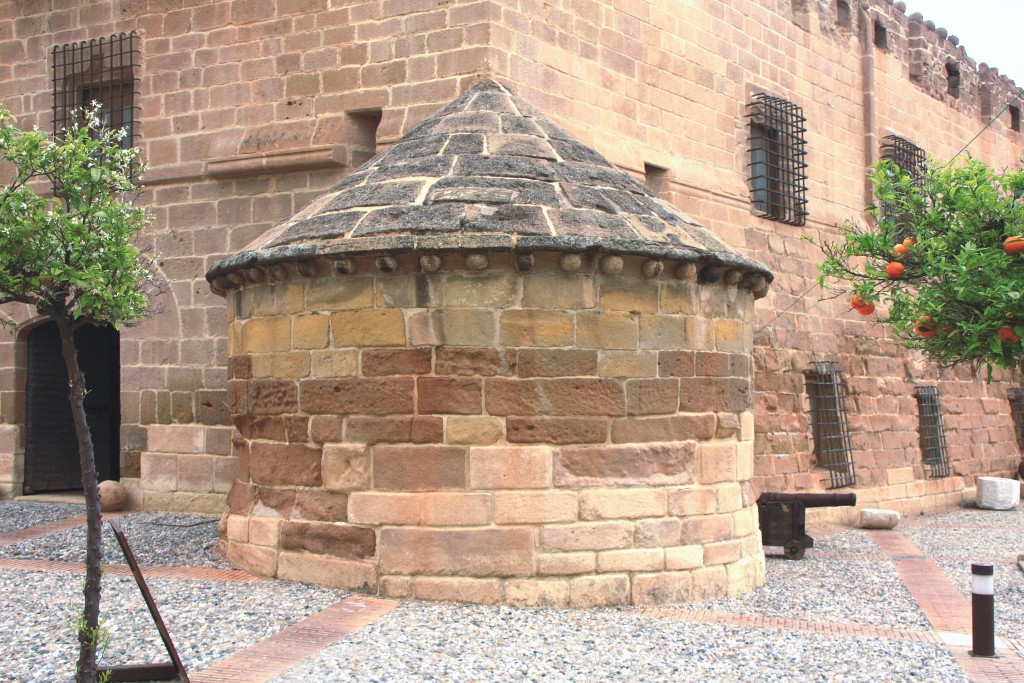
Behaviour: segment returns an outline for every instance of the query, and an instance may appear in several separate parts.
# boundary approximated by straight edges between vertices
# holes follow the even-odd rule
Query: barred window
[[[904,138],[894,135],[889,135],[884,138],[881,148],[881,158],[891,161],[899,168],[907,172],[914,178],[915,182],[919,186],[923,184],[926,171],[926,154],[924,150]]]
[[[918,403],[919,413],[919,432],[920,444],[927,477],[932,478],[941,478],[950,476],[950,462],[942,415],[940,396],[936,386],[917,386],[914,393]]]
[[[846,389],[840,364],[836,361],[817,361],[804,373],[810,402],[810,412],[814,450],[817,465],[828,470],[830,477],[828,489],[854,485],[856,480],[846,401]]]
[[[53,65],[53,128],[55,136],[74,122],[75,112],[90,106],[93,101],[101,104],[101,122],[113,129],[125,129],[127,134],[122,142],[123,149],[133,146],[136,132],[136,100],[138,81],[136,74],[139,60],[138,36],[134,32],[127,34],[123,33],[91,40],[57,46],[52,49]]]
[[[750,123],[749,154],[749,178],[754,214],[791,225],[804,225],[806,220],[806,157],[805,119],[801,106],[760,92],[747,107]]]

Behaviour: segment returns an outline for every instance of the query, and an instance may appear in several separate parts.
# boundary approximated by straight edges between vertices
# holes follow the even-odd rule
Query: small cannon
[[[814,546],[814,539],[806,534],[805,525],[805,508],[845,506],[856,506],[856,494],[826,493],[799,493],[765,492],[760,495],[757,501],[762,542],[763,546],[782,546],[785,558],[797,560],[804,556],[806,548]]]

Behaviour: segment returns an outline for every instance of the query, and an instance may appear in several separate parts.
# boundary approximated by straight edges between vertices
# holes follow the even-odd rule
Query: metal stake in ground
[[[973,649],[968,652],[972,657],[995,657],[994,628],[994,569],[991,563],[975,563],[971,565],[972,579],[972,619]]]
[[[169,633],[161,617],[132,551],[123,532],[115,522],[109,522],[158,630],[168,654],[172,661],[165,663],[114,666],[99,669],[100,674],[109,673],[109,682],[178,680],[182,683],[189,683],[189,678],[174,646]]]

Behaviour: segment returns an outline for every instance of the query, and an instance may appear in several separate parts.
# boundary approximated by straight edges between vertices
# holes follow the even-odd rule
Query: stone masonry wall
[[[749,480],[753,473],[748,316],[754,295],[733,285],[696,283],[694,271],[646,270],[640,258],[539,255],[531,272],[518,273],[509,254],[450,255],[424,273],[414,255],[354,259],[353,274],[336,275],[329,264],[319,264],[316,276],[229,291],[230,403],[238,430],[239,481],[231,491],[226,529],[228,557],[262,574],[374,590],[391,596],[557,606],[694,601],[750,590],[763,582],[763,559]]]
[[[368,131],[361,115],[380,109],[377,144],[390,143],[482,76],[498,77],[572,133],[639,177],[648,163],[668,170],[663,194],[734,247],[768,265],[778,277],[757,313],[754,336],[756,485],[763,488],[816,489],[822,476],[813,463],[802,372],[811,359],[836,358],[842,362],[849,384],[858,471],[871,496],[895,502],[925,486],[942,489],[947,502],[980,474],[1008,474],[1017,459],[1003,376],[990,385],[966,371],[944,372],[906,352],[838,300],[820,302],[813,263],[820,255],[799,237],[829,238],[837,221],[863,219],[865,171],[885,134],[902,135],[942,161],[954,156],[1012,96],[1014,84],[993,67],[976,65],[960,45],[884,0],[870,0],[844,23],[836,4],[766,0],[679,2],[564,0],[296,0],[288,3],[265,0],[101,0],[86,4],[64,0],[0,2],[0,100],[22,124],[50,127],[50,50],[56,45],[136,29],[141,36],[139,144],[148,163],[146,201],[158,215],[144,242],[155,248],[173,288],[155,319],[122,334],[122,475],[135,489],[135,502],[152,506],[219,509],[234,471],[226,403],[227,324],[222,300],[212,294],[202,276],[208,267],[291,215],[366,157]],[[798,229],[752,216],[746,179],[745,103],[760,90],[800,103],[808,120],[809,224]],[[19,493],[25,439],[23,337],[0,338],[0,494]],[[919,381],[940,386],[956,479],[937,484],[922,481],[912,386]],[[1024,144],[1006,112],[974,144],[969,151],[997,168],[1018,163]],[[960,67],[960,94],[949,94],[946,64]],[[7,311],[28,324],[31,312],[14,307]],[[877,26],[886,29],[884,46],[875,47]]]

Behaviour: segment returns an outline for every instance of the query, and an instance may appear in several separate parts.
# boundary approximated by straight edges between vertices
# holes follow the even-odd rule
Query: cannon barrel
[[[831,507],[840,506],[856,506],[856,493],[801,493],[763,492],[758,499],[757,503],[785,503],[800,502],[807,508]]]

